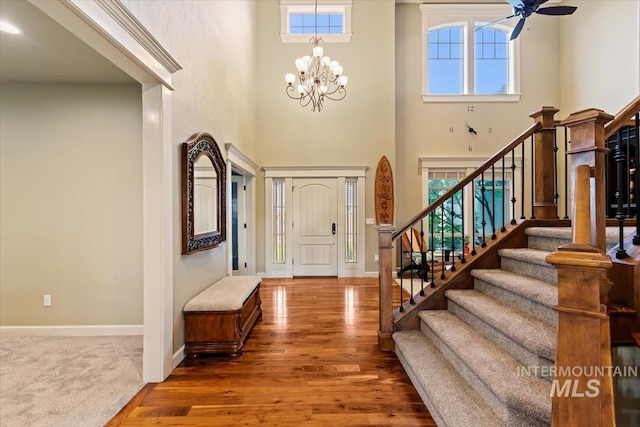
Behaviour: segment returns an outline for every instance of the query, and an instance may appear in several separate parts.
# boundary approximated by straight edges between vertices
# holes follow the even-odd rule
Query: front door
[[[337,178],[317,178],[313,179],[297,178],[293,180],[293,241],[294,247],[293,276],[337,276]]]

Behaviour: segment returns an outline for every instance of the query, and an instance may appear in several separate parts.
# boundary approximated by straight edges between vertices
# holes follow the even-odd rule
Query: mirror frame
[[[226,240],[226,164],[217,143],[209,133],[196,133],[182,144],[182,254],[189,254],[217,247]],[[218,207],[217,218],[218,230],[195,235],[194,230],[194,166],[196,161],[203,154],[210,159],[217,176],[217,197]]]

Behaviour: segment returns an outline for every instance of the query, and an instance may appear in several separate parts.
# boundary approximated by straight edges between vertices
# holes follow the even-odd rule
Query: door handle
[[[332,223],[332,234],[335,235],[336,233],[336,224],[334,223]]]

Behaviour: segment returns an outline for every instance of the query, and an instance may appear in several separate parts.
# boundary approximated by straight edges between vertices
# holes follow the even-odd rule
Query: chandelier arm
[[[302,96],[298,97],[292,96],[292,93],[297,93],[293,85],[289,84],[286,88],[286,92],[288,96],[292,99],[299,100],[297,99],[302,99]]]
[[[333,101],[339,101],[345,98],[346,94],[346,90],[344,87],[340,87],[337,91],[332,92],[328,94],[324,94],[325,97]],[[329,96],[335,94],[333,93],[338,93],[340,97],[335,97]]]

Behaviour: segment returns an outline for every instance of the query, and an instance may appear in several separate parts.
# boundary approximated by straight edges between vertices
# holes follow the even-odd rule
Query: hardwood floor
[[[377,347],[378,314],[377,279],[306,278],[289,280],[279,279],[265,279],[262,284],[263,317],[255,326],[245,345],[243,354],[237,358],[211,357],[184,360],[163,383],[147,385],[108,426],[144,426],[148,425],[175,426],[233,426],[252,425],[293,426],[367,426],[371,425],[436,426],[434,422],[394,354],[380,352]]]

